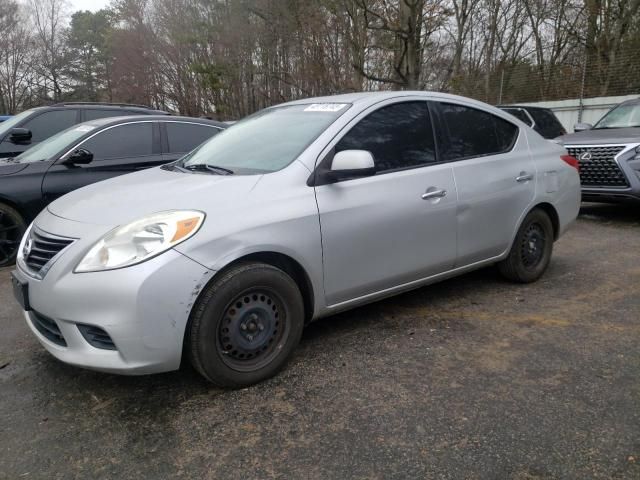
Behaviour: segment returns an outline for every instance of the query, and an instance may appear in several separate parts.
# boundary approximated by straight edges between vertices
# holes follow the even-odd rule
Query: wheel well
[[[18,212],[22,217],[27,225],[27,227],[31,220],[25,213],[20,206],[13,202],[3,197],[0,197],[0,205],[3,204],[8,206],[12,208]]]
[[[304,268],[295,260],[287,255],[275,252],[257,252],[239,258],[227,265],[219,272],[214,276],[214,278],[223,271],[240,263],[257,262],[264,263],[273,266],[282,270],[292,278],[299,288],[303,298],[305,314],[305,324],[312,320],[314,308],[314,294],[311,282]]]
[[[549,203],[541,203],[533,207],[543,210],[549,217],[552,223],[554,234],[554,240],[557,240],[559,236],[560,230],[559,216],[554,206]]]

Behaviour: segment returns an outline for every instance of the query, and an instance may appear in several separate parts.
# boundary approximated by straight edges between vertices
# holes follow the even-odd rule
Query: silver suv
[[[236,387],[255,383],[276,373],[294,350],[306,322],[495,263],[506,277],[517,282],[533,282],[543,274],[551,258],[553,243],[578,215],[580,195],[576,160],[510,115],[486,104],[450,95],[421,92],[379,92],[302,100],[266,109],[232,126],[178,161],[168,165],[88,186],[58,199],[37,217],[22,241],[13,278],[15,296],[23,307],[27,324],[45,348],[63,362],[103,371],[130,374],[152,373],[177,369],[185,355],[202,375],[218,385]]]
[[[557,140],[579,161],[583,200],[605,202],[640,201],[640,100],[632,100],[622,103],[611,110],[594,126],[584,123],[576,124],[575,133],[559,137]]]

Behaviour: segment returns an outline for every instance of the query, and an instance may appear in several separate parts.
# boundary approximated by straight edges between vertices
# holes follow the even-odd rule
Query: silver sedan
[[[266,379],[281,369],[299,342],[304,325],[313,320],[494,263],[512,281],[533,282],[543,274],[550,261],[554,242],[578,216],[580,187],[576,160],[507,113],[471,99],[430,92],[377,92],[299,100],[264,110],[238,123],[174,163],[95,184],[59,198],[37,217],[22,241],[13,280],[15,296],[22,305],[26,322],[44,347],[58,359],[74,365],[107,372],[141,374],[176,370],[187,357],[203,376],[221,386],[240,387]]]

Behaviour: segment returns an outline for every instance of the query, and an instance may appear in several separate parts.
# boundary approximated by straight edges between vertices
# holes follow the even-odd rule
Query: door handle
[[[527,174],[526,172],[521,172],[519,176],[516,177],[516,181],[520,183],[529,181],[533,179],[535,175],[531,174]]]
[[[425,192],[421,197],[424,201],[425,200],[444,197],[447,195],[447,191],[444,189],[437,189],[439,190],[434,190]]]

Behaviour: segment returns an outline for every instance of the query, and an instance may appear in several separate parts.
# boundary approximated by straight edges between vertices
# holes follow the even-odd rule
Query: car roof
[[[552,111],[550,108],[537,106],[521,105],[497,105],[497,108],[503,109],[508,108],[518,108],[532,110],[539,110]]]
[[[477,105],[483,107],[492,106],[482,102],[466,97],[439,92],[431,91],[377,91],[375,92],[358,92],[302,99],[289,102],[279,105],[297,105],[315,103],[335,103],[366,104],[374,104],[384,100],[405,97],[426,97],[424,99],[458,101],[473,105]]]
[[[138,121],[149,121],[182,122],[197,123],[220,128],[227,128],[228,126],[221,122],[201,118],[182,116],[156,115],[128,115],[124,116],[107,117],[88,121],[83,123],[92,126],[101,127],[133,122]]]

